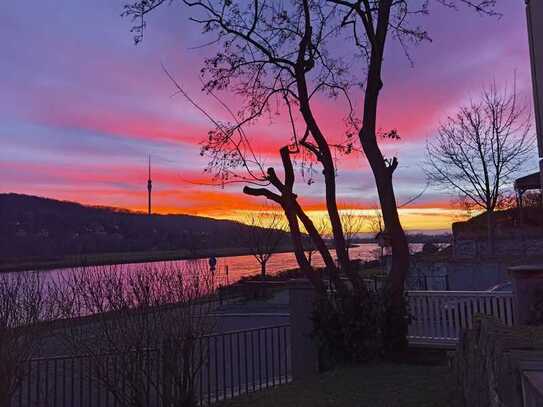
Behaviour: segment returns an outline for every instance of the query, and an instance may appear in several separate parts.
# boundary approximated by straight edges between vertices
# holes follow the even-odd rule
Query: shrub
[[[314,334],[318,341],[322,357],[321,362],[322,367],[340,362],[359,362],[369,360],[381,351],[381,336],[380,321],[382,313],[378,294],[349,292],[350,294],[334,298],[322,298],[316,302],[313,316]]]
[[[409,314],[405,300],[401,306],[394,308],[389,305],[385,289],[381,291],[351,291],[341,296],[321,298],[316,302],[312,318],[314,325],[314,335],[318,342],[320,353],[320,367],[324,370],[338,363],[351,363],[366,362],[377,357],[381,357],[390,350],[406,349],[407,343],[395,343],[397,337],[402,337],[399,333],[406,332],[409,322]],[[390,332],[390,326],[394,327],[394,332]]]

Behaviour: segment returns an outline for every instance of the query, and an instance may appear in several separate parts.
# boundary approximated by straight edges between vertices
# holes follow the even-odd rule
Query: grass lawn
[[[340,407],[439,407],[448,405],[450,393],[448,386],[448,367],[441,365],[437,366],[384,363],[375,363],[366,365],[351,367],[343,367],[320,375],[313,378],[242,397],[220,404],[221,407]]]

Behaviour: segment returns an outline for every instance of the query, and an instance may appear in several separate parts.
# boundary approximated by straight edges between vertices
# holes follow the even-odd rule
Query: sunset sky
[[[162,63],[199,103],[220,115],[215,102],[200,92],[201,84],[198,76],[203,60],[213,49],[198,47],[207,42],[196,24],[190,23],[184,9],[176,5],[160,8],[150,19],[144,43],[134,46],[130,20],[120,18],[123,0],[43,0],[35,1],[0,2],[0,137],[3,145],[0,154],[1,192],[15,192],[144,211],[146,203],[147,155],[152,155],[154,211],[162,213],[185,213],[224,218],[238,218],[243,212],[262,208],[263,201],[243,196],[240,183],[222,187],[201,185],[211,181],[204,171],[207,160],[199,155],[199,142],[206,138],[210,125],[185,99],[174,95],[175,89],[161,68]],[[398,128],[402,140],[388,142],[384,149],[388,156],[397,155],[400,163],[394,177],[399,203],[405,202],[426,188],[422,168],[426,139],[434,134],[439,123],[493,79],[499,84],[511,84],[516,74],[518,92],[531,104],[531,85],[524,5],[522,0],[498,0],[501,18],[484,17],[463,9],[454,11],[432,3],[431,16],[420,19],[434,40],[412,49],[413,67],[395,42],[390,41],[385,59],[384,84],[379,115],[379,128]],[[423,196],[401,211],[405,228],[413,230],[446,229],[461,213],[452,207],[453,193],[429,187]],[[365,157],[355,155],[340,159],[338,172],[339,200],[342,207],[369,210],[376,205],[377,195]],[[251,129],[251,133],[267,140],[256,148],[266,164],[277,164],[277,149],[287,122],[265,119]],[[310,187],[300,180],[296,188],[304,204],[316,213],[323,208],[323,182],[319,177]],[[316,107],[328,132],[340,132],[341,111],[335,102],[322,100]],[[537,170],[535,149],[532,161],[526,164],[526,172]]]

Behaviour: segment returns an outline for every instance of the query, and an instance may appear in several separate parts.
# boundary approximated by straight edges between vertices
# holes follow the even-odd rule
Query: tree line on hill
[[[186,215],[148,215],[115,208],[85,206],[80,204],[32,196],[9,193],[0,195],[0,212],[2,220],[0,227],[0,260],[25,257],[55,258],[60,256],[105,253],[183,250],[190,256],[197,256],[199,252],[225,248],[240,247],[243,243],[238,237],[248,234],[253,228],[238,222]],[[284,242],[288,245],[288,235],[282,232]]]

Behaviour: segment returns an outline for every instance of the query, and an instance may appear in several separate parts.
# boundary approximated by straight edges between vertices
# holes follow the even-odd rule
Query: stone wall
[[[458,397],[466,407],[523,407],[522,394],[521,373],[526,360],[541,361],[541,353],[543,349],[543,327],[539,326],[533,327],[524,326],[512,327],[506,327],[490,317],[479,316],[474,324],[474,328],[465,331],[457,348],[453,361]]]
[[[495,254],[501,256],[523,256],[528,257],[541,255],[543,252],[543,239],[527,238],[518,237],[514,239],[502,239],[496,240],[495,247]],[[488,249],[487,240],[481,239],[476,240],[464,239],[455,239],[453,246],[453,255],[455,259],[471,259],[489,256]]]

